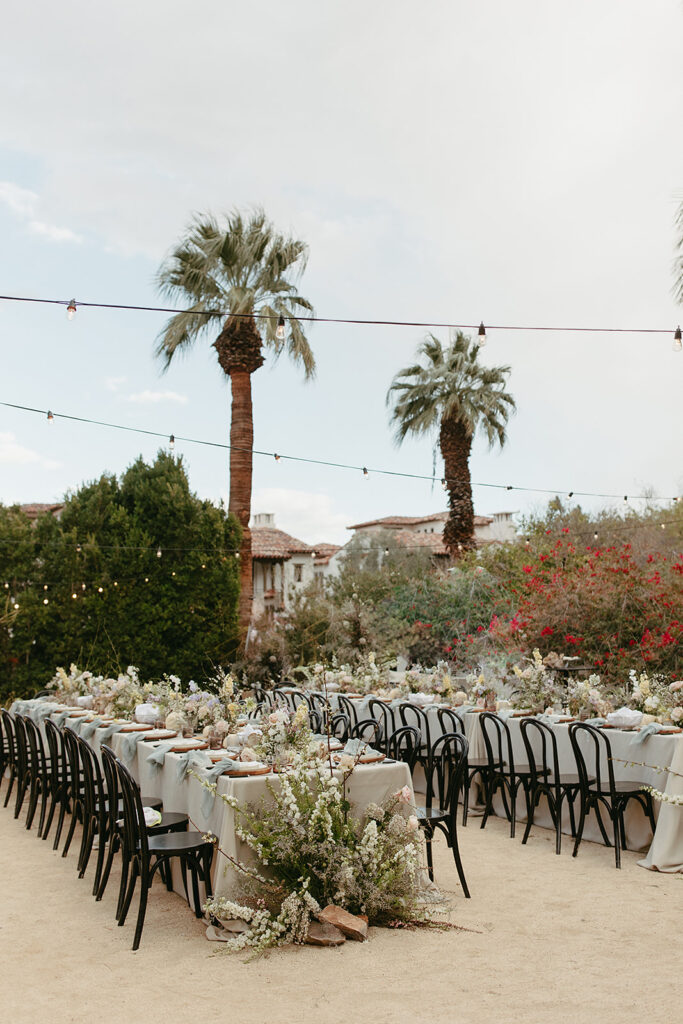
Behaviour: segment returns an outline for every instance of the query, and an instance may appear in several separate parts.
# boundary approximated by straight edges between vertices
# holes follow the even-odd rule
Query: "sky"
[[[81,0],[7,5],[0,49],[0,294],[163,306],[155,285],[155,271],[194,214],[262,205],[278,227],[308,242],[311,256],[300,287],[322,317],[498,324],[662,328],[665,335],[489,331],[482,362],[512,367],[508,385],[518,405],[502,452],[476,439],[470,460],[477,513],[540,511],[549,494],[484,487],[479,484],[625,495],[683,494],[683,353],[672,352],[673,330],[683,317],[672,296],[676,211],[683,197],[683,81],[680,71],[683,7],[678,0],[581,0],[559,5],[541,0],[433,0],[428,4],[390,0],[260,2],[149,0],[96,6]],[[160,313],[81,309],[70,323],[62,307],[0,301],[0,401],[213,441],[228,442],[229,390],[208,339],[163,373],[153,347],[166,318]],[[306,383],[297,367],[270,358],[253,378],[256,449],[414,474],[432,474],[432,438],[394,445],[384,398],[395,372],[412,362],[424,332],[417,328],[315,324],[308,335],[317,360],[316,380]],[[350,524],[388,514],[423,515],[446,508],[444,491],[428,482],[254,456],[253,512],[274,512],[278,526],[309,542],[345,542]],[[137,434],[67,422],[0,406],[0,502],[53,501],[104,472],[121,473],[139,454],[151,461],[161,442]],[[178,442],[192,487],[202,498],[228,498],[227,451]],[[584,508],[610,503],[587,498]]]

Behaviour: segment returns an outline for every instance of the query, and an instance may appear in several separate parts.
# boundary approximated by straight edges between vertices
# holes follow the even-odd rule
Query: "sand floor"
[[[505,822],[493,819],[482,832],[475,818],[460,832],[463,861],[473,897],[468,902],[460,895],[451,856],[441,840],[435,844],[436,881],[443,890],[454,892],[452,920],[475,931],[415,932],[372,929],[368,944],[347,943],[339,949],[287,948],[250,964],[205,939],[203,922],[196,920],[182,899],[154,883],[139,952],[130,951],[135,916],[121,929],[113,919],[118,880],[114,874],[101,904],[91,898],[92,865],[83,881],[76,878],[76,846],[65,860],[25,827],[0,806],[0,1019],[10,1022],[102,1022],[219,1020],[243,1024],[284,1024],[313,1021],[319,1024],[402,1024],[406,1022],[582,1022],[672,1024],[680,1019],[680,963],[677,951],[683,896],[683,876],[649,873],[636,865],[638,854],[625,853],[621,872],[614,869],[612,850],[586,842],[574,861],[568,841],[561,857],[554,855],[552,834],[535,828],[527,846],[509,838]]]

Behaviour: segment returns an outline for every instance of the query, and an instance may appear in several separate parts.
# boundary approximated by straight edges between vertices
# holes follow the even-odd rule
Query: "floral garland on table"
[[[273,946],[305,942],[311,920],[331,903],[353,914],[365,914],[371,924],[430,920],[421,879],[421,842],[419,824],[415,815],[404,815],[412,803],[412,793],[407,786],[380,804],[369,804],[363,821],[350,816],[345,790],[352,769],[339,780],[323,762],[311,763],[299,756],[290,772],[280,776],[280,787],[269,786],[271,801],[247,810],[233,797],[219,794],[237,815],[236,833],[268,871],[269,878],[235,860],[243,894],[236,900],[216,896],[205,903],[205,912],[220,920],[240,918],[249,928],[225,943],[231,952],[249,948],[258,954]],[[215,792],[215,784],[203,783]]]

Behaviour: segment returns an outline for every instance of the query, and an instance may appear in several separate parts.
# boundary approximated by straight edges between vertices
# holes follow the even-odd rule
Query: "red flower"
[[[545,626],[541,632],[541,636],[548,636],[552,635],[554,631],[553,628]]]

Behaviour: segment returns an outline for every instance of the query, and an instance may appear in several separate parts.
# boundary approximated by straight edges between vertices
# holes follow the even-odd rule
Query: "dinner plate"
[[[123,727],[120,731],[121,733],[140,732],[147,732],[152,731],[153,726],[140,723],[129,723]]]
[[[206,741],[189,738],[180,739],[170,748],[170,752],[184,753],[193,750],[203,750],[208,748],[208,744]]]
[[[169,729],[151,729],[147,734],[145,738],[146,741],[169,739],[177,736],[177,732]]]

